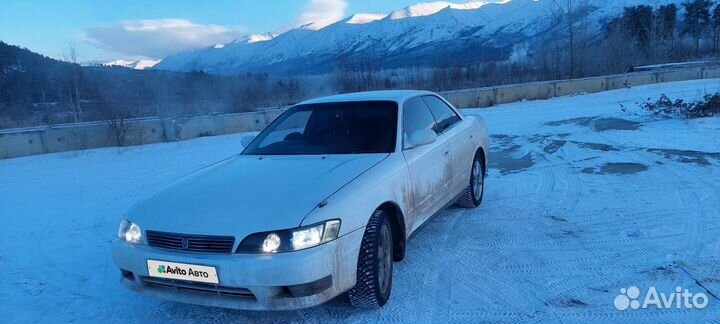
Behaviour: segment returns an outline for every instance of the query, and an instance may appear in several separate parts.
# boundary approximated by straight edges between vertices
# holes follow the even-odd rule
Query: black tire
[[[484,157],[480,151],[475,155],[471,169],[471,173],[470,182],[464,193],[462,195],[457,202],[460,207],[467,208],[475,208],[481,205],[482,199],[484,195],[484,188],[485,168]],[[476,180],[479,180],[479,190],[476,190]],[[479,170],[480,175],[476,174]]]
[[[361,245],[357,268],[357,279],[355,287],[348,292],[349,299],[353,306],[361,308],[379,308],[386,304],[390,296],[392,285],[393,261],[393,246],[392,229],[386,213],[381,210],[377,210],[372,215],[365,230]]]

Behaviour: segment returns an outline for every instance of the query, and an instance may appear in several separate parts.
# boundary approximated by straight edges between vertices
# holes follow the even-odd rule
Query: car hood
[[[176,233],[208,235],[234,235],[238,241],[253,233],[298,227],[305,216],[323,200],[387,157],[387,153],[363,155],[305,156],[252,156],[240,155],[200,170],[181,179],[135,205],[128,211],[127,218],[136,223],[143,229]]]

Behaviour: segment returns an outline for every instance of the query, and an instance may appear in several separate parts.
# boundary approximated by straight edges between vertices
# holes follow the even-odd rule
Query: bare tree
[[[572,77],[574,62],[571,60],[574,55],[572,50],[573,46],[573,20],[570,14],[573,0],[554,0],[549,13],[551,18],[550,24],[550,34],[549,38],[552,43],[552,51],[549,53],[551,66],[555,78],[559,79],[565,77],[565,70],[567,70]],[[562,64],[566,55],[568,64],[564,70]],[[562,28],[564,32],[557,26],[566,26],[568,29]]]
[[[379,56],[370,52],[366,52],[361,54],[353,53],[339,48],[336,60],[335,78],[339,90],[343,92],[376,90],[383,87],[385,79],[381,77],[382,71],[382,62]]]
[[[105,121],[115,140],[115,144],[121,147],[126,145],[126,135],[131,127],[128,121],[132,116],[133,106],[137,112],[141,108],[135,104],[136,99],[139,106],[140,94],[140,87],[136,85],[135,89],[129,90],[134,87],[126,82],[119,82],[108,76],[106,87],[102,89],[97,101],[100,119]],[[138,97],[132,98],[135,94]]]
[[[717,54],[720,48],[720,3],[713,8],[711,19],[711,24],[713,32],[713,54]]]
[[[109,110],[105,116],[105,120],[113,134],[116,140],[116,144],[121,147],[125,146],[126,142],[126,135],[130,128],[130,124],[128,120],[130,116],[121,112],[113,110]]]
[[[589,38],[588,31],[590,23],[588,19],[590,12],[589,0],[554,0],[550,15],[552,18],[551,26],[564,26],[564,36],[556,35],[555,40],[556,62],[563,61],[563,55],[567,63],[566,69],[568,77],[572,78],[577,77],[583,74],[585,64],[584,59],[584,53],[587,49]],[[563,45],[560,44],[562,38],[565,40]]]
[[[574,28],[575,22],[573,6],[574,0],[566,0],[567,6],[566,8],[567,18],[568,38],[569,60],[569,68],[570,78],[573,78],[575,75],[575,45],[574,47],[575,33]]]
[[[71,71],[71,85],[69,89],[69,101],[73,111],[74,122],[76,123],[80,121],[80,114],[82,113],[80,95],[80,78],[81,68],[78,63],[79,57],[79,52],[75,43],[69,42],[67,48],[62,52],[63,60],[73,64]]]
[[[117,91],[119,89],[108,89],[108,93],[104,94],[105,98],[101,101],[102,109],[100,113],[101,118],[103,119],[108,126],[115,140],[115,144],[121,147],[126,145],[126,135],[130,129],[130,125],[129,120],[132,116],[129,111],[118,106],[118,102],[112,99]]]
[[[337,50],[336,51],[337,55],[336,60],[336,66],[334,78],[338,88],[342,92],[349,92],[354,90],[354,84],[353,65],[350,57],[350,53],[343,48],[342,44],[338,43],[336,46]]]
[[[590,9],[589,0],[577,0],[575,11],[575,19],[578,25],[576,29],[574,29],[576,49],[573,51],[576,56],[573,62],[576,62],[577,68],[573,69],[575,72],[575,77],[582,77],[586,76],[588,67],[587,66],[588,62],[593,62],[593,59],[588,60],[587,52],[590,41],[590,36],[589,31],[591,22],[589,21]]]
[[[606,36],[598,46],[597,51],[605,54],[594,57],[596,61],[603,65],[596,73],[603,74],[610,72],[622,72],[626,71],[638,61],[638,57],[640,53],[631,35],[628,34],[625,22],[622,19],[618,18],[609,23]]]

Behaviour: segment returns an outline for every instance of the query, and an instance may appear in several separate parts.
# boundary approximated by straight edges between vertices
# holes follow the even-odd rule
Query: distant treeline
[[[71,45],[61,62],[0,42],[0,129],[49,124],[103,120],[115,125],[120,121],[132,117],[158,116],[162,117],[247,111],[262,107],[285,106],[310,97],[332,93],[381,89],[400,89],[417,88],[437,91],[512,83],[583,77],[626,72],[634,66],[693,60],[715,60],[720,52],[720,5],[708,0],[691,0],[680,5],[671,4],[654,7],[646,5],[626,7],[622,14],[604,23],[599,34],[589,18],[593,8],[584,0],[555,0],[552,16],[554,28],[533,39],[508,49],[509,59],[501,61],[454,62],[451,57],[437,58],[437,65],[385,70],[382,57],[369,55],[349,56],[339,49],[332,74],[278,77],[265,74],[246,74],[234,76],[220,76],[197,72],[183,73],[152,70],[141,71],[118,67],[83,67],[79,65],[77,52]]]
[[[50,124],[123,119],[134,117],[159,116],[173,116],[251,111],[259,107],[285,105],[296,102],[302,97],[300,81],[296,78],[271,77],[265,74],[248,74],[237,76],[219,76],[199,72],[183,73],[149,70],[136,70],[120,67],[84,66],[74,63],[55,60],[0,41],[0,129]],[[71,54],[69,61],[73,61],[77,54]]]

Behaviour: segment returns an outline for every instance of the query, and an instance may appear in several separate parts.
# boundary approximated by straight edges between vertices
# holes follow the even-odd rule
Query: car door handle
[[[444,156],[448,156],[450,152],[449,151],[445,151],[443,154]]]

